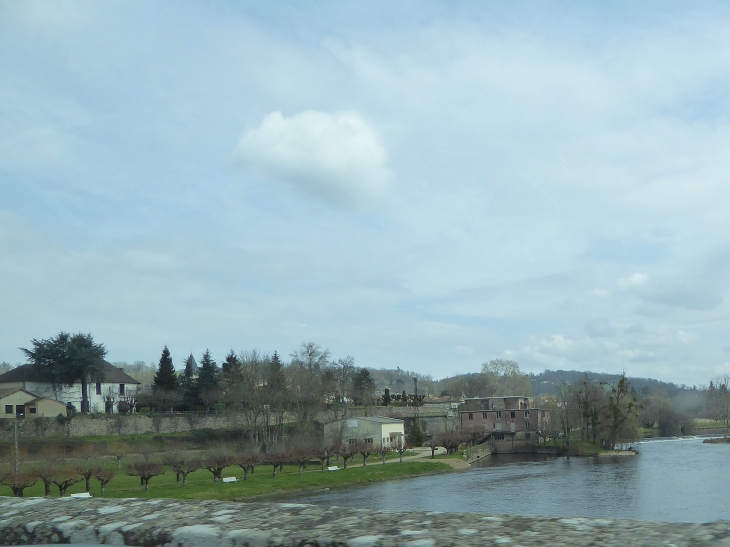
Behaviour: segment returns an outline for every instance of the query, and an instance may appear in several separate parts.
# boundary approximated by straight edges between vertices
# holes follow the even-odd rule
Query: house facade
[[[338,440],[342,443],[353,444],[360,442],[377,446],[395,447],[400,442],[404,442],[405,437],[403,420],[380,417],[354,417],[349,419],[336,421],[324,425],[324,436],[326,445],[330,445]]]
[[[0,389],[0,418],[26,418],[30,419],[42,417],[55,417],[60,414],[66,417],[67,409],[66,404],[49,398],[45,398],[21,388],[12,388],[8,389]]]
[[[100,375],[91,379],[87,384],[89,406],[90,412],[99,412],[114,413],[118,411],[119,403],[123,401],[133,406],[140,383],[120,369],[105,361]],[[57,385],[49,381],[44,377],[43,372],[33,365],[25,364],[0,375],[0,390],[20,389],[33,394],[42,399],[48,399],[61,403],[66,406],[71,405],[77,410],[81,409],[82,394],[80,381],[71,386],[65,385]]]
[[[550,419],[550,411],[546,409],[536,408],[532,397],[520,396],[501,397],[469,398],[465,400],[463,410],[460,411],[460,421],[462,431],[484,435],[486,441],[492,443],[494,452],[510,452],[528,450],[533,446],[537,445],[539,438],[537,432],[546,429]]]

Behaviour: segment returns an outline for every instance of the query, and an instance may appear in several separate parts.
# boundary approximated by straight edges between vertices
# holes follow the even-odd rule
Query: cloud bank
[[[379,202],[388,194],[392,177],[387,165],[387,154],[376,133],[358,113],[348,112],[333,114],[309,110],[289,117],[283,116],[281,112],[274,112],[266,116],[260,125],[245,132],[240,139],[235,153],[237,158],[242,164],[260,169],[272,178],[284,181],[304,191],[318,196],[329,202],[345,206],[367,207]]]

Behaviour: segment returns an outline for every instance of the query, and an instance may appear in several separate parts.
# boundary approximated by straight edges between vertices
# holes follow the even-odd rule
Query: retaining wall
[[[406,547],[579,546],[685,547],[699,545],[730,546],[730,521],[704,524],[658,523],[625,520],[515,516],[491,516],[475,514],[411,512],[384,512],[298,504],[254,503],[250,504],[204,501],[142,500],[138,499],[0,498],[0,545],[59,543],[131,545],[150,547],[378,547],[401,546]]]

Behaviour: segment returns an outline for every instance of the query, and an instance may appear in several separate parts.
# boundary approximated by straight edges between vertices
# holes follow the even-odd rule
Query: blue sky
[[[353,355],[360,366],[406,368],[439,377],[474,371],[491,358],[511,358],[532,373],[555,368],[618,372],[698,385],[730,370],[727,296],[730,278],[728,161],[730,157],[730,9],[723,3],[445,3],[43,2],[0,2],[0,361],[21,362],[20,347],[63,330],[90,332],[108,347],[111,361],[156,360],[167,343],[179,367],[185,355],[210,349],[219,360],[232,348],[288,354],[305,341],[316,341],[337,357]]]

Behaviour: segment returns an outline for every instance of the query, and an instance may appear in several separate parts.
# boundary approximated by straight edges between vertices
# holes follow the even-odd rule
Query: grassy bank
[[[105,498],[156,498],[212,500],[238,500],[245,501],[264,496],[268,497],[286,493],[361,485],[379,481],[410,477],[425,474],[452,471],[451,467],[443,463],[422,461],[405,461],[385,464],[371,462],[366,467],[354,466],[331,472],[312,467],[300,475],[296,466],[287,466],[272,479],[272,466],[258,466],[254,474],[246,481],[242,481],[243,473],[238,467],[229,467],[223,472],[223,477],[236,476],[240,481],[230,484],[214,484],[211,473],[206,470],[199,470],[189,475],[186,488],[177,483],[175,474],[167,467],[164,474],[150,479],[149,493],[145,493],[138,477],[130,477],[124,471],[118,472],[106,488]],[[24,491],[26,497],[43,496],[43,486],[40,482]],[[84,492],[83,481],[69,488],[67,494]],[[101,495],[99,483],[93,478],[91,494],[96,497]],[[0,495],[10,496],[11,492],[8,487],[0,486]],[[53,496],[58,496],[58,489],[53,486]]]

